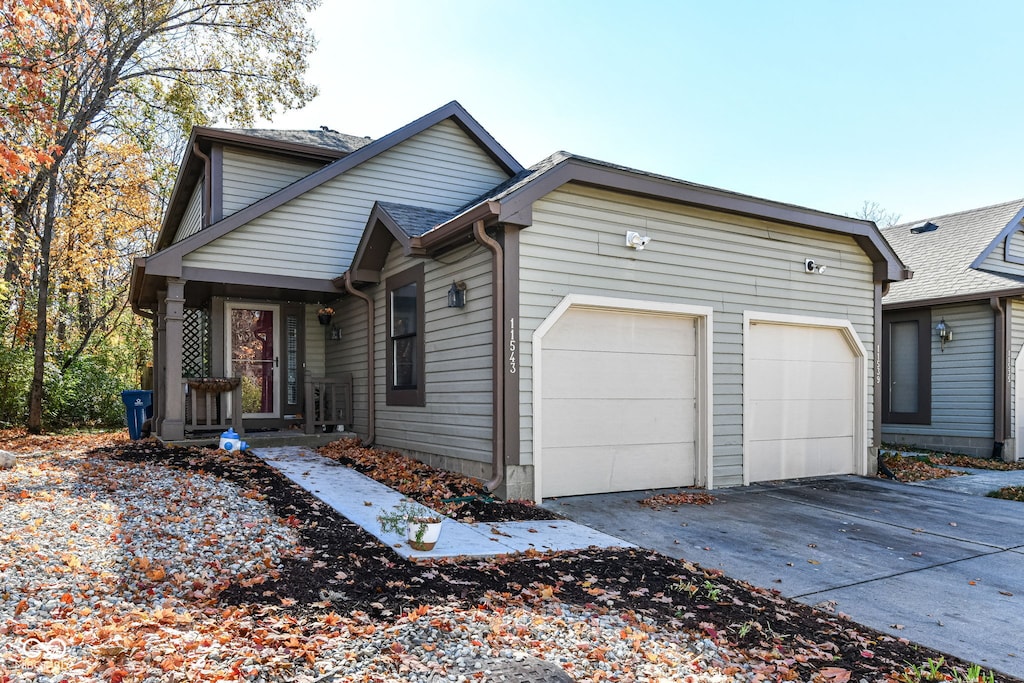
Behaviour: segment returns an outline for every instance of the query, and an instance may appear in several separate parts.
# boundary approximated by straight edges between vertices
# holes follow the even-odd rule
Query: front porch
[[[242,288],[167,277],[153,293],[153,343],[154,353],[152,434],[166,442],[204,444],[216,443],[221,433],[230,427],[251,444],[307,445],[337,438],[353,425],[353,381],[350,372],[327,373],[327,352],[338,353],[339,328],[319,321],[316,314],[322,304],[308,301],[316,294],[254,287]]]

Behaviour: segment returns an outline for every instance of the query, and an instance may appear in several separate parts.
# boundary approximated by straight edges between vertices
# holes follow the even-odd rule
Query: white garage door
[[[641,312],[573,307],[568,309],[543,337],[540,389],[541,393],[542,497],[693,485],[695,481],[696,327],[694,318]]]
[[[855,445],[859,419],[857,378],[858,368],[857,356],[840,329],[752,322],[746,344],[745,390],[747,415],[744,424],[748,431],[744,456],[749,482],[831,475],[856,472]]]

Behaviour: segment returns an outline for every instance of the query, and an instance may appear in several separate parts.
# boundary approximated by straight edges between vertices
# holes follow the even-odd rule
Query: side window
[[[883,315],[882,335],[883,355],[883,422],[896,424],[931,424],[931,316],[929,310],[889,312]]]
[[[420,265],[388,278],[386,284],[388,337],[387,350],[387,376],[386,405],[425,406],[424,337],[424,267]]]

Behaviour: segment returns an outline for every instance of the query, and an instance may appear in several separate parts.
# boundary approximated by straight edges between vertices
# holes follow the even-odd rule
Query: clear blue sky
[[[346,133],[378,137],[452,100],[457,100],[522,163],[528,166],[559,149],[678,178],[842,214],[855,214],[865,200],[874,201],[907,221],[1024,197],[1024,46],[1020,39],[1024,1],[722,1],[686,2],[518,0],[510,3],[479,0],[326,0],[310,20],[321,42],[307,77],[319,86],[322,95],[304,109],[283,114],[266,126],[311,129],[324,124]]]

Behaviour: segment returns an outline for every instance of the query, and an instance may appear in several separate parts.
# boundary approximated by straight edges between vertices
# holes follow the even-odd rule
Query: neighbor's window
[[[930,424],[931,374],[930,340],[931,330],[930,310],[887,313],[883,317],[882,343],[883,347],[883,422],[896,424]]]
[[[424,369],[423,309],[424,268],[420,265],[386,279],[388,333],[387,362],[388,370],[386,398],[388,405],[425,406]]]

